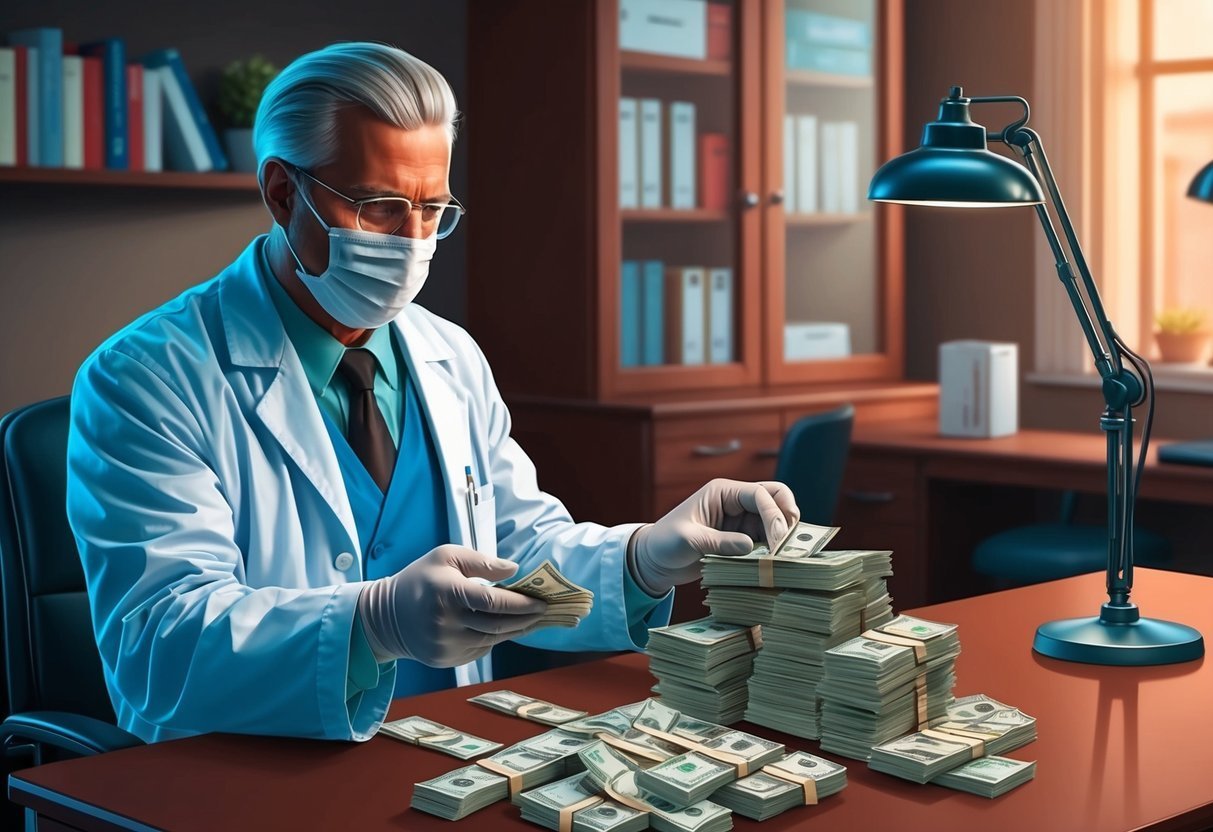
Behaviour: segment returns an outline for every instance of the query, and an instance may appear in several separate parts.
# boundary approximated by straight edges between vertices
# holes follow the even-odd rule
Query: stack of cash
[[[470,735],[418,716],[411,716],[382,724],[378,733],[415,745],[439,751],[461,759],[469,759],[503,748],[503,744]]]
[[[688,807],[705,799],[720,787],[737,779],[737,770],[732,765],[692,752],[686,752],[649,768],[637,771],[635,777],[638,786],[680,807]]]
[[[460,819],[493,803],[508,798],[508,782],[506,777],[488,771],[476,765],[470,765],[415,785],[411,804],[412,808],[449,820]]]
[[[981,694],[960,698],[948,707],[945,719],[934,727],[880,744],[872,748],[869,766],[874,769],[919,783],[935,782],[941,774],[958,768],[977,757],[1005,753],[1034,740],[1036,736],[1035,719],[1014,708]]]
[[[805,752],[796,751],[788,754],[781,760],[756,773],[737,780],[718,789],[712,796],[712,800],[742,815],[758,821],[764,821],[794,807],[805,805],[806,791],[800,780],[806,777],[812,780],[816,801],[841,791],[846,785],[846,767]]]
[[[821,749],[867,761],[872,747],[905,734],[944,716],[955,681],[954,664],[960,648],[955,625],[940,624],[902,615],[824,653],[823,678],[816,691],[821,700]]]
[[[591,591],[577,585],[562,575],[554,564],[546,560],[525,577],[501,587],[518,593],[546,601],[549,607],[537,626],[542,627],[552,626],[575,627],[592,609],[594,596]]]
[[[688,717],[671,708],[663,701],[647,700],[634,720],[634,727],[643,733],[653,733],[679,746],[681,750],[697,751],[703,756],[714,757],[735,766],[740,762],[750,771],[779,760],[785,752],[784,745],[735,729]]]
[[[560,725],[586,716],[587,712],[565,708],[537,699],[507,690],[500,690],[485,693],[469,698],[468,702],[481,705],[490,709],[549,725]]]
[[[580,757],[589,779],[597,788],[635,808],[645,808],[649,813],[649,825],[660,832],[726,832],[732,828],[732,814],[730,810],[718,804],[705,800],[681,808],[646,790],[636,782],[637,767],[626,757],[599,741],[580,751]]]
[[[932,783],[990,798],[997,797],[1034,778],[1037,762],[1025,762],[998,756],[987,756],[969,762],[957,768],[939,775]]]
[[[740,720],[745,713],[747,685],[758,643],[757,636],[751,628],[717,622],[710,618],[650,630],[647,651],[650,657],[650,671],[658,680],[657,690],[664,701],[677,710],[718,723],[731,723]]]
[[[633,832],[650,827],[647,814],[598,795],[599,790],[585,773],[578,774],[517,794],[513,802],[520,807],[522,819],[553,830],[570,829],[574,832]],[[571,810],[571,825],[562,827],[560,818]]]
[[[583,718],[561,725],[562,730],[593,738],[601,739],[609,745],[648,762],[661,762],[679,754],[686,749],[633,727],[633,722],[646,703],[635,703],[610,710],[604,713]]]

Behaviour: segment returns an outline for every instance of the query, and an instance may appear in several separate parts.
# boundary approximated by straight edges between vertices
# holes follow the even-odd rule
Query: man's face
[[[337,191],[353,199],[377,196],[404,196],[414,203],[439,202],[449,198],[450,149],[445,127],[427,126],[413,130],[399,128],[380,120],[364,107],[348,107],[337,115],[337,154],[335,162],[308,172]],[[296,250],[308,272],[319,275],[328,267],[328,235],[296,194],[292,207],[291,238],[302,243]],[[296,186],[304,188],[320,216],[331,226],[358,229],[356,207],[303,176],[296,176]],[[414,211],[396,234],[405,237],[423,237],[420,211]]]

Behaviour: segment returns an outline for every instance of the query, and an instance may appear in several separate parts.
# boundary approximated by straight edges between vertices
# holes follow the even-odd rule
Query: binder
[[[29,146],[30,164],[45,167],[62,167],[64,162],[62,69],[63,41],[61,28],[39,27],[14,31],[9,34],[9,44],[27,46],[27,67],[29,80],[27,110],[29,121]]]
[[[696,115],[694,102],[674,101],[669,104],[669,162],[668,166],[670,186],[669,205],[675,209],[687,210],[695,208],[697,188],[695,179],[696,161],[695,121]]]
[[[796,117],[796,208],[799,213],[815,213],[821,210],[818,195],[818,157],[819,153],[818,140],[818,118],[813,115],[801,115]]]
[[[639,262],[632,260],[623,260],[621,268],[621,295],[619,315],[620,319],[620,367],[637,367],[641,362],[641,295]]]
[[[797,165],[796,116],[788,114],[784,116],[783,135],[783,186],[785,215],[800,211],[799,202],[797,195],[798,180],[797,175]]]
[[[727,267],[711,268],[708,273],[708,305],[706,327],[708,335],[708,361],[713,364],[728,363],[734,360],[733,337],[733,270]]]
[[[657,99],[640,99],[640,166],[641,208],[662,208],[663,179],[662,170],[662,139],[661,102]]]
[[[706,362],[705,335],[704,329],[706,304],[705,271],[702,267],[688,266],[684,267],[671,267],[666,270],[666,354],[671,363],[686,365],[700,365]]]
[[[144,141],[144,170],[152,172],[159,172],[163,170],[163,104],[160,78],[159,73],[145,70],[143,74],[143,119]]]
[[[121,39],[111,38],[82,46],[80,54],[101,57],[104,89],[104,117],[105,131],[104,154],[106,169],[125,170],[129,168],[128,125],[128,102],[125,45]]]
[[[859,189],[858,148],[859,138],[858,123],[853,121],[838,122],[838,138],[839,162],[838,166],[840,201],[840,209],[842,213],[856,213],[860,211]]]
[[[84,105],[83,58],[78,55],[62,55],[63,108],[63,129],[64,153],[63,164],[64,168],[79,169],[84,168]]]
[[[621,97],[619,116],[619,146],[620,208],[625,209],[634,209],[640,207],[639,188],[638,123],[638,103],[635,98]]]
[[[666,357],[664,338],[664,314],[665,272],[664,263],[659,260],[646,260],[641,264],[642,292],[642,299],[641,303],[643,320],[641,337],[642,349],[642,363],[647,366],[657,366],[665,363]]]
[[[821,210],[826,213],[840,213],[842,209],[841,192],[841,178],[839,170],[840,153],[839,126],[838,122],[824,122],[821,126],[821,184]]]
[[[173,169],[200,171],[211,170],[222,171],[229,167],[227,158],[220,145],[216,134],[187,73],[179,53],[176,49],[168,48],[151,53],[142,59],[144,67],[158,70],[164,95],[165,111],[165,148],[167,159]],[[202,155],[196,152],[199,141],[202,146]]]

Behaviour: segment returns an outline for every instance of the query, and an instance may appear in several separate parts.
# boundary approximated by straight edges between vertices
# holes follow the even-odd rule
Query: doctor
[[[413,304],[440,241],[453,231],[464,209],[449,192],[448,175],[457,110],[449,85],[434,69],[401,50],[372,43],[342,43],[305,55],[286,68],[266,90],[254,127],[261,192],[274,224],[220,274],[137,320],[104,342],[82,365],[73,388],[67,509],[87,579],[95,634],[119,725],[149,741],[220,731],[362,740],[374,735],[393,697],[490,679],[489,649],[507,638],[550,649],[641,649],[649,627],[667,623],[673,586],[698,578],[702,552],[743,553],[757,540],[777,540],[799,515],[789,489],[777,483],[710,482],[659,522],[612,527],[573,522],[561,502],[539,489],[533,464],[510,436],[510,418],[481,352],[467,332]],[[532,631],[546,605],[490,585],[546,560],[595,593],[594,611],[576,628]],[[531,230],[519,224],[519,256]]]

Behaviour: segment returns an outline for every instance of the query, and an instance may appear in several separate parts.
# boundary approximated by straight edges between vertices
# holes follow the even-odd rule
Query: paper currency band
[[[658,730],[649,726],[641,725],[635,725],[636,728],[650,735],[667,741],[686,749],[734,767],[738,777],[744,777],[750,773],[748,761],[738,755],[707,747],[688,738]]]
[[[763,641],[761,625],[754,625],[749,628],[749,639],[753,650],[760,650],[763,646]]]
[[[939,740],[969,745],[971,753],[971,760],[985,755],[985,744],[984,740],[959,734],[931,729],[927,729],[920,732],[924,735]]]
[[[658,750],[633,743],[604,731],[594,735],[599,739],[614,747],[632,754],[657,762],[661,762],[669,758],[669,755],[663,755]]]
[[[497,774],[506,778],[508,782],[509,795],[512,797],[517,794],[522,788],[522,775],[512,770],[507,767],[488,759],[479,760],[476,764],[493,773]]]
[[[926,660],[926,642],[909,637],[889,634],[877,629],[868,629],[862,633],[862,637],[874,641],[897,646],[909,647],[914,649],[916,663],[921,664]]]
[[[653,811],[653,807],[643,802],[623,794],[617,791],[611,783],[604,786],[604,791],[615,801],[635,810],[645,813],[647,815]]]
[[[918,721],[918,728],[921,730],[929,725],[929,720],[928,701],[925,674],[921,669],[915,679],[915,690],[916,706]]]
[[[520,717],[527,717],[531,711],[542,708],[550,708],[554,707],[549,703],[537,700],[522,705],[516,709],[515,714]]]
[[[603,798],[597,795],[592,795],[576,803],[566,806],[559,810],[558,816],[559,832],[572,832],[573,818],[574,813],[586,808],[594,806],[604,802]]]
[[[451,731],[443,733],[424,735],[411,739],[411,743],[419,745],[423,742],[428,743],[439,743],[454,739],[460,736],[460,732]]]
[[[758,568],[759,586],[763,588],[772,588],[775,586],[774,579],[774,560],[773,556],[768,555],[764,556],[758,556],[757,560],[758,564]]]
[[[762,772],[778,779],[802,786],[804,797],[804,805],[817,805],[818,799],[815,780],[809,776],[782,768],[775,764],[770,764],[761,768]]]

